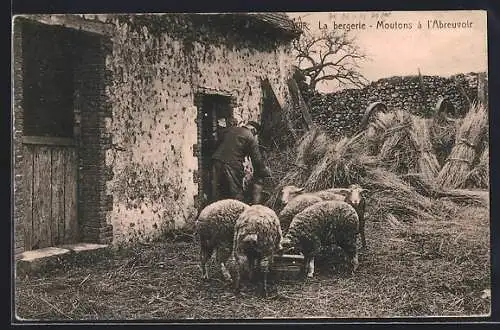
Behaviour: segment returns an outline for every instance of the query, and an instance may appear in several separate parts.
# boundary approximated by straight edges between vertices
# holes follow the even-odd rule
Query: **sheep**
[[[263,273],[262,292],[267,297],[267,278],[273,259],[275,253],[279,253],[282,249],[280,244],[283,237],[278,217],[273,210],[265,206],[256,204],[245,209],[238,218],[234,227],[233,246],[230,265],[234,275],[233,280],[235,294],[239,294],[240,290],[240,270],[244,261],[244,255],[248,264],[249,274],[249,278],[253,279],[256,265],[259,265],[260,272]]]
[[[355,210],[350,204],[340,201],[323,201],[314,204],[308,207],[294,217],[287,232],[284,237],[281,243],[282,249],[286,251],[290,249],[297,248],[304,256],[304,264],[307,276],[312,279],[314,272],[314,258],[321,250],[324,247],[336,244],[343,249],[347,257],[352,273],[358,268],[357,239],[357,235],[359,224],[358,216]]]
[[[280,214],[280,222],[283,218],[284,223],[282,223],[283,229],[289,224],[294,215],[303,210],[306,205],[313,205],[312,201],[318,202],[318,197],[325,201],[330,200],[338,200],[347,202],[356,210],[359,220],[359,232],[361,239],[362,247],[364,250],[367,248],[365,234],[365,199],[361,193],[367,190],[363,188],[358,184],[352,184],[345,188],[334,188],[313,192],[309,192],[303,193],[304,188],[299,188],[295,186],[291,185],[283,187],[281,194],[281,202],[286,205],[281,212],[286,211],[283,215]],[[300,200],[296,201],[297,197]]]
[[[324,200],[341,200],[346,192],[346,188],[332,188],[314,192],[304,192],[304,188],[300,188],[293,185],[287,185],[282,188],[280,192],[279,199],[282,204],[286,205],[292,200],[297,197],[306,195],[311,196],[316,196]]]
[[[216,249],[216,258],[221,267],[222,273],[225,279],[230,281],[231,277],[224,263],[230,255],[234,232],[234,226],[238,218],[243,211],[250,206],[240,201],[233,199],[224,199],[212,203],[206,206],[199,214],[195,223],[196,232],[198,236],[200,244],[200,263],[203,279],[208,279],[208,272],[206,264]]]
[[[300,195],[294,198],[289,202],[285,206],[279,213],[278,217],[283,231],[285,232],[288,230],[289,226],[292,221],[293,217],[302,211],[309,206],[319,202],[323,201],[323,199],[317,196],[309,194],[303,194],[305,195]]]

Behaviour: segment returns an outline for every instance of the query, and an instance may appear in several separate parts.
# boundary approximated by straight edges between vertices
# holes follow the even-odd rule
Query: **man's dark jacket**
[[[257,140],[249,129],[245,127],[231,127],[221,131],[220,143],[212,157],[212,159],[216,159],[238,170],[243,171],[243,164],[245,156],[250,156],[254,170],[254,174],[258,177],[266,177],[270,175],[269,171],[264,164],[262,159]]]

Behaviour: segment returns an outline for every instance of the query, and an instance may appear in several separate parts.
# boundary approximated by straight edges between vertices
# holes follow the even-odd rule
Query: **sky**
[[[357,44],[369,59],[360,64],[360,70],[369,81],[374,81],[382,78],[399,75],[416,75],[419,69],[422,75],[439,75],[447,77],[453,74],[482,71],[487,71],[487,18],[486,11],[474,10],[462,11],[409,11],[377,12],[313,12],[287,13],[292,19],[308,24],[309,30],[313,33],[319,33],[319,25],[333,30],[334,24],[365,24],[365,29],[351,29],[350,34],[355,38]],[[436,28],[433,21],[445,23],[461,22],[465,23],[463,27]],[[336,86],[331,83],[318,85],[319,90],[325,92],[335,90]],[[377,28],[378,21],[394,26],[394,22],[407,28]],[[418,28],[418,23],[422,24],[422,28]],[[431,24],[431,28],[428,27],[428,20]]]

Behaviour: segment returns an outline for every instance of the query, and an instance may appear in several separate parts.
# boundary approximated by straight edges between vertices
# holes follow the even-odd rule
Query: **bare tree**
[[[347,31],[321,29],[319,33],[313,33],[306,29],[299,39],[294,40],[293,47],[298,63],[297,63],[302,72],[308,79],[309,88],[315,90],[318,83],[328,81],[335,81],[340,86],[352,85],[356,87],[363,87],[367,82],[366,78],[359,72],[359,62],[365,59],[366,57],[355,43],[355,39],[349,36]]]

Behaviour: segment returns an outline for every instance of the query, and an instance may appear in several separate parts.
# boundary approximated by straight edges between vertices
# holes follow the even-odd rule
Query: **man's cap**
[[[254,121],[250,121],[246,124],[252,126],[258,131],[256,132],[260,132],[261,126],[260,124]]]

